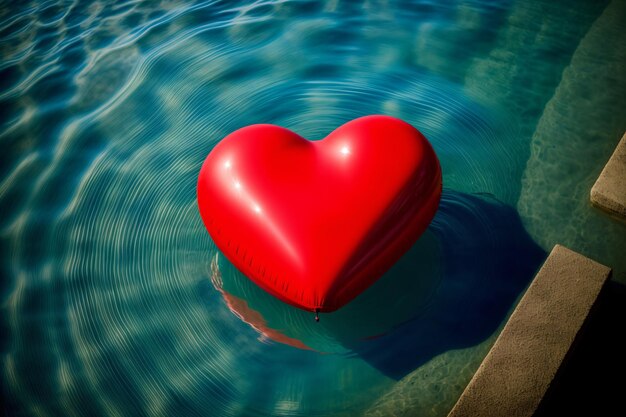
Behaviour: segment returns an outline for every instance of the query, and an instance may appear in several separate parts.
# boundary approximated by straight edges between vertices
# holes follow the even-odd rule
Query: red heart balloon
[[[374,282],[406,252],[430,223],[439,203],[442,185],[440,165],[433,149],[421,133],[410,125],[393,117],[376,115],[359,118],[345,124],[320,141],[309,141],[287,129],[272,125],[253,125],[237,130],[226,137],[210,152],[200,171],[198,182],[198,204],[203,221],[215,244],[238,269],[265,290],[283,301],[305,310],[327,312],[335,310],[346,304]]]

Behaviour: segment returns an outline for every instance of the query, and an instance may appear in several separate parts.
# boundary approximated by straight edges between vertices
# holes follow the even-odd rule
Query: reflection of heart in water
[[[323,316],[319,324],[315,322],[311,313],[294,308],[269,295],[249,280],[224,258],[216,256],[211,264],[212,283],[223,296],[229,308],[239,317],[260,332],[263,337],[299,348],[308,348],[323,352],[347,352],[342,342],[370,339],[385,333],[404,322],[413,318],[426,306],[440,280],[439,246],[433,234],[426,232],[406,254],[379,280],[350,303],[341,309]]]
[[[213,284],[223,295],[230,309],[239,317],[261,333],[261,337],[300,348],[306,348],[328,353],[358,355],[391,377],[399,378],[436,355],[450,349],[466,347],[479,343],[493,333],[501,323],[517,297],[530,280],[545,255],[526,233],[515,210],[491,198],[444,190],[439,210],[429,229],[383,277],[344,308],[323,316],[319,324],[314,321],[311,314],[282,303],[253,284],[223,257],[215,258],[212,265]]]

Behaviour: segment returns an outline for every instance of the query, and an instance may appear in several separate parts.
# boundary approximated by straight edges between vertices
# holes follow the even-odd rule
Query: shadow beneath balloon
[[[530,281],[546,255],[526,233],[515,210],[488,196],[470,195],[444,189],[438,211],[428,230],[398,262],[379,280],[350,303],[336,312],[321,315],[321,321],[316,324],[311,313],[286,305],[263,291],[237,271],[224,257],[216,257],[212,269],[212,283],[220,292],[235,315],[258,331],[262,340],[271,340],[298,348],[360,357],[389,377],[399,379],[437,355],[449,350],[473,346],[488,338],[500,326],[520,294]]]
[[[527,234],[515,210],[493,199],[447,191],[443,196],[439,210],[430,227],[440,245],[443,273],[440,284],[428,308],[416,318],[371,343],[349,343],[350,348],[364,359],[390,377],[399,379],[435,356],[448,350],[473,346],[488,338],[500,325],[547,255]]]

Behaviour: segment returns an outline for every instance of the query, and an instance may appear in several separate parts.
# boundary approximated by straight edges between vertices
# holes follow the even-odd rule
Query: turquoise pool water
[[[616,280],[626,284],[626,226],[589,207],[588,192],[626,127],[626,1],[330,1],[204,2],[182,1],[75,2],[58,1],[0,2],[0,200],[1,388],[6,414],[32,416],[142,416],[185,415],[222,416],[446,415],[490,347],[509,312],[552,246],[559,242],[614,267]],[[430,229],[392,270],[351,304],[315,323],[311,314],[288,307],[259,290],[218,254],[200,221],[194,189],[200,165],[217,141],[233,130],[252,123],[276,123],[316,140],[350,119],[375,112],[397,116],[413,124],[429,138],[442,162],[445,195]]]

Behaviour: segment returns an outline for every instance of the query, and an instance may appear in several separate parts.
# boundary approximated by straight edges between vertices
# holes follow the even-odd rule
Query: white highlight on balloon
[[[283,234],[280,228],[273,219],[271,211],[267,212],[257,203],[259,200],[251,194],[250,190],[243,186],[240,180],[236,179],[238,175],[237,169],[232,165],[232,159],[226,159],[223,163],[224,171],[220,178],[229,189],[231,189],[239,203],[248,207],[255,213],[260,224],[267,228],[268,232],[277,240],[286,251],[297,266],[302,267],[302,261],[292,242]]]
[[[350,154],[350,148],[346,145],[344,145],[341,149],[340,151],[342,155],[346,156]]]

